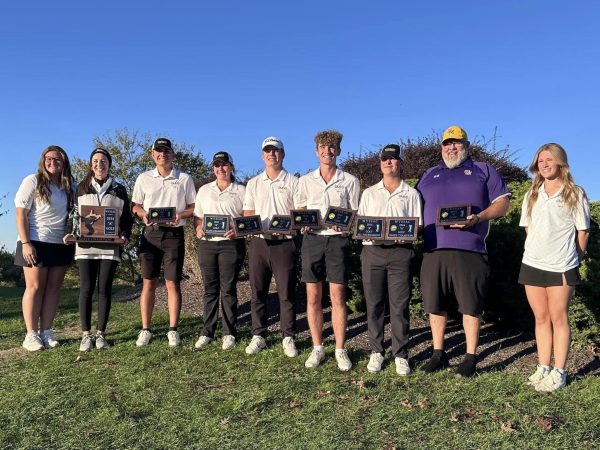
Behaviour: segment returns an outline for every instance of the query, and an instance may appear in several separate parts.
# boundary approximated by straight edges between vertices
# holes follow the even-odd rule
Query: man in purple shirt
[[[442,160],[440,164],[425,171],[417,185],[424,201],[424,230],[425,252],[421,270],[421,285],[424,307],[429,316],[433,339],[433,357],[421,368],[426,372],[433,372],[448,367],[448,358],[444,350],[444,338],[447,321],[448,298],[454,296],[458,303],[458,308],[463,316],[463,325],[466,341],[466,355],[456,369],[457,376],[471,376],[475,374],[477,349],[482,311],[487,288],[489,270],[485,240],[488,234],[491,220],[502,216],[508,211],[510,193],[501,177],[494,168],[485,163],[475,162],[468,155],[469,143],[466,132],[458,126],[451,126],[444,132],[441,145]],[[464,224],[444,226],[436,225],[439,207],[470,205],[472,213],[467,216]]]

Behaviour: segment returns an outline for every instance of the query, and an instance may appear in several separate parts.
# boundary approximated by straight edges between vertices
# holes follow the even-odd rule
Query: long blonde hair
[[[73,199],[73,193],[72,189],[74,181],[71,172],[70,162],[65,150],[58,146],[54,145],[50,145],[43,151],[39,160],[36,178],[37,178],[37,196],[45,203],[49,203],[51,194],[50,187],[51,181],[50,176],[45,167],[45,158],[47,153],[51,151],[56,151],[60,153],[63,162],[61,175],[57,186],[66,193],[70,205]]]
[[[540,174],[538,164],[538,159],[541,152],[548,151],[552,156],[559,169],[559,176],[562,183],[562,191],[561,196],[564,203],[571,213],[575,209],[580,191],[585,198],[585,193],[580,187],[576,186],[570,171],[566,152],[561,145],[554,143],[548,143],[541,146],[537,151],[529,168],[533,176],[532,186],[530,190],[527,205],[527,216],[530,217],[534,205],[538,198],[539,190],[544,182],[544,177]]]

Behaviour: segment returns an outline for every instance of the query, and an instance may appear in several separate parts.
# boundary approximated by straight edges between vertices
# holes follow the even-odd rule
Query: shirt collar
[[[401,180],[399,185],[394,192],[389,194],[392,195],[407,190],[407,185],[404,180]],[[384,182],[382,178],[376,185],[378,190],[385,190],[388,192],[384,185]]]
[[[474,163],[471,157],[469,156],[463,162],[463,163],[453,169],[458,169],[462,167],[471,168],[473,167]],[[452,169],[449,169],[445,162],[442,160],[439,165],[438,167],[441,169],[445,169],[452,170]]]
[[[179,178],[179,170],[178,170],[174,167],[173,166],[172,171],[163,179],[168,179],[172,178],[174,179]],[[154,168],[152,171],[152,176],[156,178],[162,177],[158,171],[158,168]]]
[[[286,176],[287,175],[287,171],[286,170],[282,168],[277,177],[275,180],[272,180],[268,177],[267,172],[266,170],[263,171],[261,179],[264,181],[279,181],[283,180]]]
[[[334,181],[338,181],[343,179],[344,177],[344,172],[338,167],[336,167],[336,170],[332,179],[330,183]],[[314,179],[322,179],[322,177],[320,173],[320,168],[317,168],[312,174]]]

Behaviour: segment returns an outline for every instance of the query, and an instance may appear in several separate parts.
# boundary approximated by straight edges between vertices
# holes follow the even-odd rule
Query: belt
[[[291,237],[287,237],[287,235],[276,235],[276,236],[269,234],[260,234],[262,235],[258,235],[258,237],[267,241],[282,241],[289,240],[293,239]]]

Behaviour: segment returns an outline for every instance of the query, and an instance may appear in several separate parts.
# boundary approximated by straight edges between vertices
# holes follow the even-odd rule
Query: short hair
[[[338,131],[333,129],[324,130],[316,134],[314,140],[317,148],[319,144],[325,144],[330,145],[334,144],[339,147],[343,138],[343,134]]]

